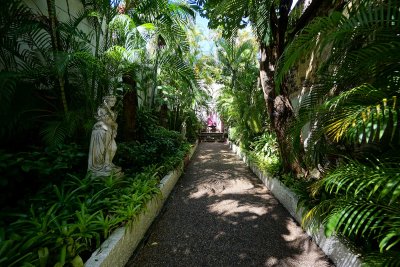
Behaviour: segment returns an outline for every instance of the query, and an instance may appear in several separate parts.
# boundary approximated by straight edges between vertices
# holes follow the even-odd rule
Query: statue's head
[[[117,99],[116,96],[112,95],[108,95],[103,97],[103,102],[104,102],[109,106],[114,106],[116,102]]]

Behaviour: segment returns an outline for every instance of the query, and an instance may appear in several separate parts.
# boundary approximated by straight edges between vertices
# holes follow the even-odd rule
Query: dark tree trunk
[[[271,42],[267,45],[261,39],[260,44],[261,55],[260,62],[260,80],[272,128],[276,134],[284,168],[286,171],[290,171],[294,173],[302,173],[302,150],[298,155],[294,155],[293,150],[293,145],[289,137],[288,131],[291,124],[294,119],[294,111],[289,96],[289,91],[287,86],[287,82],[283,81],[280,88],[276,88],[274,78],[278,60],[282,54],[287,44],[287,40],[293,38],[295,34],[305,27],[310,21],[318,15],[325,15],[332,9],[341,9],[345,1],[341,0],[334,3],[320,0],[313,0],[310,5],[297,22],[297,26],[288,34],[287,32],[290,8],[293,0],[281,0],[278,8],[274,5],[271,6],[270,13]],[[279,9],[279,15],[275,12]]]
[[[263,89],[265,102],[266,102],[268,114],[271,122],[271,125],[276,135],[283,164],[284,170],[296,173],[301,173],[302,171],[299,157],[294,157],[293,152],[293,146],[290,139],[288,137],[288,128],[294,118],[293,108],[286,90],[281,90],[279,95],[276,95],[274,77],[274,69],[277,58],[276,47],[271,46],[267,47],[264,43],[261,46],[260,72],[261,84]]]
[[[165,102],[164,104],[162,104],[160,108],[159,119],[160,126],[165,127],[163,128],[168,128],[168,106]]]
[[[127,84],[131,87],[129,91],[124,95],[123,102],[123,137],[124,141],[132,141],[137,139],[136,132],[136,122],[138,103],[138,98],[136,86],[136,82],[129,77],[125,76],[123,78],[123,82]]]
[[[271,19],[270,24],[273,41],[268,46],[263,42],[260,43],[261,56],[260,61],[260,79],[263,90],[268,113],[271,123],[272,128],[276,134],[282,160],[284,169],[296,173],[301,173],[302,169],[299,157],[294,157],[293,152],[293,146],[288,135],[288,128],[294,118],[293,108],[289,98],[288,92],[285,83],[276,91],[274,78],[276,66],[279,58],[283,52],[285,47],[285,38],[288,22],[288,14],[292,1],[288,0],[282,0],[279,7],[279,19],[273,6],[271,9]]]

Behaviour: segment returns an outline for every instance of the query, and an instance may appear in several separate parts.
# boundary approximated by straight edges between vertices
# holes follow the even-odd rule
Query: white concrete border
[[[123,267],[128,261],[134,251],[144,236],[147,230],[160,211],[165,201],[174,187],[178,179],[182,175],[184,165],[183,161],[177,168],[166,175],[160,182],[159,188],[160,186],[161,193],[153,197],[146,205],[142,212],[126,227],[121,227],[115,230],[110,236],[110,237],[101,244],[100,248],[93,252],[91,257],[86,262],[84,266],[89,267]],[[198,146],[198,142],[191,148],[188,157],[191,158]]]
[[[230,148],[242,159],[267,187],[272,193],[289,212],[301,225],[302,218],[302,210],[297,210],[298,197],[293,192],[277,179],[259,169],[254,163],[250,162],[245,153],[236,145],[229,141]],[[357,267],[361,266],[361,261],[357,254],[353,253],[348,247],[335,236],[325,237],[323,227],[317,232],[309,230],[311,229],[306,229],[307,234],[313,238],[313,239],[323,251],[334,263],[338,267]]]

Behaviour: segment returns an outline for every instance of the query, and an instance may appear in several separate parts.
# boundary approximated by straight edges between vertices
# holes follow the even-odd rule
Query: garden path
[[[183,176],[179,180],[165,205],[162,213],[152,226],[142,247],[132,257],[126,266],[242,266],[334,266],[313,241],[306,235],[292,217],[250,170],[229,148],[228,144],[216,143],[200,143],[198,148]]]

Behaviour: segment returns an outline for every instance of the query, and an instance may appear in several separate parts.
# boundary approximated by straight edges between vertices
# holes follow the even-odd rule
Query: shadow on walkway
[[[164,212],[152,227],[146,243],[130,260],[126,266],[308,266],[333,266],[324,254],[301,229],[290,215],[248,168],[229,149],[228,145],[219,143],[200,143],[197,151],[187,169],[185,174],[180,179],[166,204]]]

